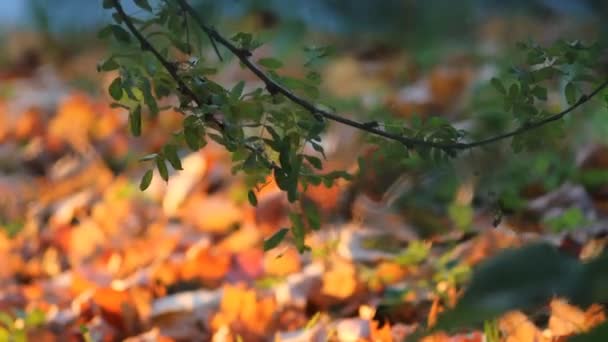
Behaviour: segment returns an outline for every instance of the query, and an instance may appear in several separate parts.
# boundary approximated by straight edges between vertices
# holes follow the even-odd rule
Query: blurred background
[[[380,161],[361,133],[339,126],[330,126],[323,143],[328,156],[324,171],[339,169],[358,173],[354,183],[312,187],[304,195],[321,209],[323,228],[306,239],[314,251],[300,256],[291,241],[264,255],[261,250],[263,240],[289,224],[290,206],[275,185],[259,190],[257,208],[248,205],[246,182],[230,173],[230,155],[213,143],[195,154],[180,148],[185,171],[172,173],[167,185],[156,172],[151,187],[143,194],[138,188],[141,177],[149,166],[138,159],[159,149],[181,125],[182,115],[171,109],[145,119],[143,137],[133,138],[127,131],[127,112],[113,107],[107,88],[118,73],[97,73],[98,63],[121,47],[97,38],[97,31],[112,18],[98,0],[0,0],[0,264],[0,313],[8,312],[10,324],[0,322],[0,342],[5,330],[26,332],[33,341],[67,341],[88,328],[96,339],[116,340],[148,334],[182,340],[207,340],[214,336],[245,336],[245,341],[265,341],[275,332],[288,341],[293,332],[306,334],[306,325],[325,326],[372,340],[373,333],[396,336],[437,314],[437,307],[454,301],[475,264],[504,248],[542,239],[576,250],[604,248],[608,207],[608,122],[605,105],[595,99],[565,121],[560,146],[515,154],[506,143],[464,154],[448,165],[435,165],[414,156],[403,161],[402,148]],[[254,58],[274,56],[283,62],[280,74],[302,78],[308,71],[302,64],[312,54],[328,55],[313,66],[322,77],[320,101],[353,118],[383,121],[398,127],[439,116],[470,132],[473,138],[490,136],[514,126],[512,118],[504,112],[503,99],[489,83],[491,78],[506,76],[510,68],[527,63],[515,43],[531,40],[547,46],[561,39],[608,44],[608,1],[602,0],[190,0],[199,13],[228,38],[237,32],[251,32],[264,43]],[[249,87],[264,86],[234,60],[217,61],[207,40],[202,39],[202,61],[219,70],[211,78],[229,89],[243,79]],[[562,79],[548,81],[547,110],[554,113],[566,108]],[[128,0],[123,1],[126,13],[143,19],[150,14]],[[608,53],[598,63],[597,74],[608,71]],[[390,322],[388,332],[381,333],[380,322]],[[544,329],[548,319],[533,321]]]

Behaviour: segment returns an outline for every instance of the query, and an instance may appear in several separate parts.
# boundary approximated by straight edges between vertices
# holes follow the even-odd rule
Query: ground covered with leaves
[[[106,90],[115,76],[93,74],[103,52],[92,49],[67,56],[63,63],[38,63],[36,52],[19,53],[2,71],[0,110],[0,340],[67,341],[400,341],[434,325],[460,301],[474,271],[502,250],[528,245],[529,253],[505,263],[514,271],[503,275],[493,269],[481,275],[488,286],[472,293],[473,299],[503,302],[526,310],[512,310],[465,329],[432,332],[421,341],[566,341],[569,336],[586,332],[605,321],[605,309],[599,301],[580,307],[557,295],[530,308],[537,298],[560,293],[566,265],[583,265],[603,252],[606,240],[608,147],[598,144],[607,128],[604,109],[589,106],[587,120],[567,122],[566,149],[516,155],[503,149],[472,153],[444,168],[413,157],[410,165],[391,165],[390,160],[374,158],[375,151],[358,132],[338,126],[329,128],[322,141],[327,158],[324,170],[347,170],[356,175],[354,181],[308,187],[303,204],[318,206],[320,215],[307,218],[319,222],[321,228],[307,234],[306,243],[312,250],[301,254],[289,238],[275,246],[268,238],[290,224],[289,215],[294,209],[272,179],[256,190],[253,201],[244,180],[232,174],[230,155],[212,142],[196,153],[179,150],[183,171],[169,171],[168,183],[157,174],[146,180],[147,164],[138,159],[159,149],[180,126],[181,114],[168,108],[144,123],[142,137],[130,137],[126,111],[111,107],[112,99]],[[427,66],[409,52],[371,44],[337,54],[322,64],[322,92],[341,110],[364,110],[390,120],[415,120],[437,114],[466,128],[474,124],[489,131],[503,127],[499,116],[478,110],[497,96],[489,81],[503,66],[487,59],[496,42],[508,41],[514,24],[547,33],[534,22],[509,23],[495,18],[481,28],[473,51],[441,52],[442,58]],[[246,90],[261,84],[234,60],[224,63],[212,79],[227,86],[246,79]],[[301,63],[286,58],[282,72],[301,76]],[[544,95],[556,110],[566,106],[560,91]],[[20,44],[32,39],[32,46],[42,44],[36,34],[15,37]],[[518,280],[539,282],[541,290],[518,287]],[[277,51],[265,46],[256,51],[256,57],[271,57]],[[145,192],[139,191],[141,179],[152,182]],[[492,290],[508,283],[501,298]],[[173,103],[168,99],[158,105],[170,108]]]

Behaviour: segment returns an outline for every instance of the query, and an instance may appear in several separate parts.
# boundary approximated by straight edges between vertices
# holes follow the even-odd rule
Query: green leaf
[[[148,2],[148,0],[134,0],[134,3],[139,7],[145,10],[152,12],[152,8]]]
[[[302,253],[308,249],[304,242],[305,238],[305,230],[302,221],[301,217],[297,214],[291,213],[289,216],[292,223],[292,234],[297,248],[300,253]]]
[[[606,336],[608,336],[608,322],[605,322],[595,327],[589,331],[579,335],[573,336],[567,339],[570,342],[603,342],[606,340]]]
[[[104,39],[108,37],[112,34],[112,25],[107,25],[98,31],[97,36],[100,39]]]
[[[191,126],[186,126],[184,129],[184,135],[186,143],[191,150],[193,151],[197,151],[200,147],[200,142],[201,138],[199,134],[199,130],[197,127]]]
[[[134,110],[129,113],[128,121],[130,129],[132,134],[137,137],[141,135],[141,127],[142,123],[141,114],[141,106],[138,104]]]
[[[164,151],[164,155],[169,162],[175,170],[183,170],[180,159],[177,152],[177,149],[176,145],[171,144],[167,144],[166,146],[165,144],[163,151]]]
[[[149,154],[139,159],[139,161],[148,161],[153,160],[159,155],[155,153],[151,153],[153,154]]]
[[[255,207],[258,203],[257,198],[255,194],[252,190],[249,190],[248,193],[248,200],[251,205]]]
[[[571,106],[575,104],[577,100],[576,96],[577,90],[575,84],[572,82],[568,82],[565,87],[565,90],[564,90],[567,103]]]
[[[234,86],[230,92],[230,97],[233,101],[237,101],[241,96],[245,85],[245,82],[244,81],[240,81]]]
[[[539,86],[535,86],[531,91],[534,96],[540,100],[547,100],[547,88]]]
[[[550,66],[548,66],[531,72],[532,79],[536,82],[538,82],[550,79],[556,75],[556,74],[560,74],[562,72],[560,70],[554,67]]]
[[[108,9],[113,8],[114,0],[103,0],[102,6],[104,9]]]
[[[161,155],[157,156],[156,161],[157,168],[162,179],[168,182],[168,171],[167,167],[165,163],[165,160]]]
[[[283,63],[280,61],[274,58],[262,58],[258,60],[258,64],[259,64],[269,69],[277,69],[283,66]]]
[[[122,81],[121,77],[116,77],[110,85],[108,89],[110,95],[114,100],[119,101],[122,97],[123,94]]]
[[[318,158],[313,156],[305,155],[305,159],[315,168],[319,170],[323,169],[322,168],[322,161]]]
[[[110,71],[115,70],[119,68],[119,64],[112,58],[109,58],[98,65],[98,69],[97,67],[98,72],[103,71]]]
[[[123,42],[128,43],[132,40],[131,39],[129,32],[125,30],[125,29],[118,25],[111,25],[111,30],[114,36],[117,40]]]
[[[153,171],[151,170],[147,170],[140,182],[140,183],[139,187],[141,191],[143,191],[147,189],[151,183],[153,176]]]
[[[320,215],[317,205],[312,202],[306,201],[301,205],[303,205],[304,213],[308,222],[313,230],[319,230],[321,226],[321,222]]]
[[[501,80],[495,77],[491,79],[491,83],[498,92],[504,95],[506,94],[506,90]]]
[[[269,238],[265,240],[264,241],[263,247],[264,251],[267,251],[272,249],[279,245],[284,239],[289,229],[285,228],[281,228]]]
[[[581,298],[584,269],[577,260],[561,252],[550,244],[540,243],[528,245],[518,249],[507,250],[481,264],[474,272],[471,282],[456,307],[440,316],[439,320],[436,326],[437,330],[453,330],[459,328],[471,327],[488,319],[492,319],[505,312],[515,309],[526,309],[541,305],[554,296],[559,297],[563,296],[575,301]]]

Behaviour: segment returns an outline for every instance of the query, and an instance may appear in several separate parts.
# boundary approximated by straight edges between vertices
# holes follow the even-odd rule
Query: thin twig
[[[196,22],[210,37],[212,41],[216,41],[227,49],[239,59],[241,63],[257,76],[260,80],[264,82],[269,92],[280,93],[296,104],[307,110],[314,115],[368,132],[392,140],[397,141],[408,147],[416,146],[438,148],[444,150],[464,150],[489,144],[518,135],[560,119],[575,109],[588,101],[608,86],[608,79],[602,83],[589,94],[581,96],[577,102],[565,110],[538,121],[530,123],[506,133],[480,140],[471,142],[442,143],[414,138],[385,131],[376,127],[340,116],[320,108],[313,103],[297,95],[281,84],[273,79],[255,63],[250,60],[251,52],[238,47],[212,27],[206,25],[194,9],[190,6],[186,0],[176,0],[182,9],[193,17]]]

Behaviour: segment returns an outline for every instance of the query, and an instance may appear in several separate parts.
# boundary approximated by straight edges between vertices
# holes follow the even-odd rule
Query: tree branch
[[[151,52],[177,83],[179,91],[189,97],[197,106],[202,108],[204,103],[188,85],[183,80],[179,75],[175,66],[162,56],[158,50],[151,44],[135,26],[135,25],[131,19],[126,13],[120,3],[120,0],[113,0],[113,6],[116,10],[118,14],[122,19],[129,30],[135,37],[141,46],[142,50]],[[215,124],[217,129],[222,132],[226,132],[226,125],[211,113],[204,113],[204,120],[206,121]],[[249,144],[245,144],[244,147],[267,161],[271,169],[277,168],[276,164],[273,162],[259,149]]]
[[[216,41],[225,47],[265,84],[267,88],[280,93],[294,103],[309,111],[313,115],[318,116],[391,140],[399,142],[410,148],[414,146],[438,148],[444,150],[464,150],[494,143],[526,132],[535,129],[562,118],[572,111],[588,101],[608,86],[608,79],[602,83],[589,94],[581,96],[576,103],[564,110],[539,121],[533,122],[509,132],[481,140],[470,142],[442,143],[419,139],[384,131],[379,128],[334,114],[318,107],[313,103],[304,98],[297,95],[281,84],[273,79],[255,63],[250,60],[251,52],[238,47],[212,27],[206,25],[194,9],[190,6],[186,0],[176,0],[182,9],[193,17],[196,23],[205,31],[212,41]]]

